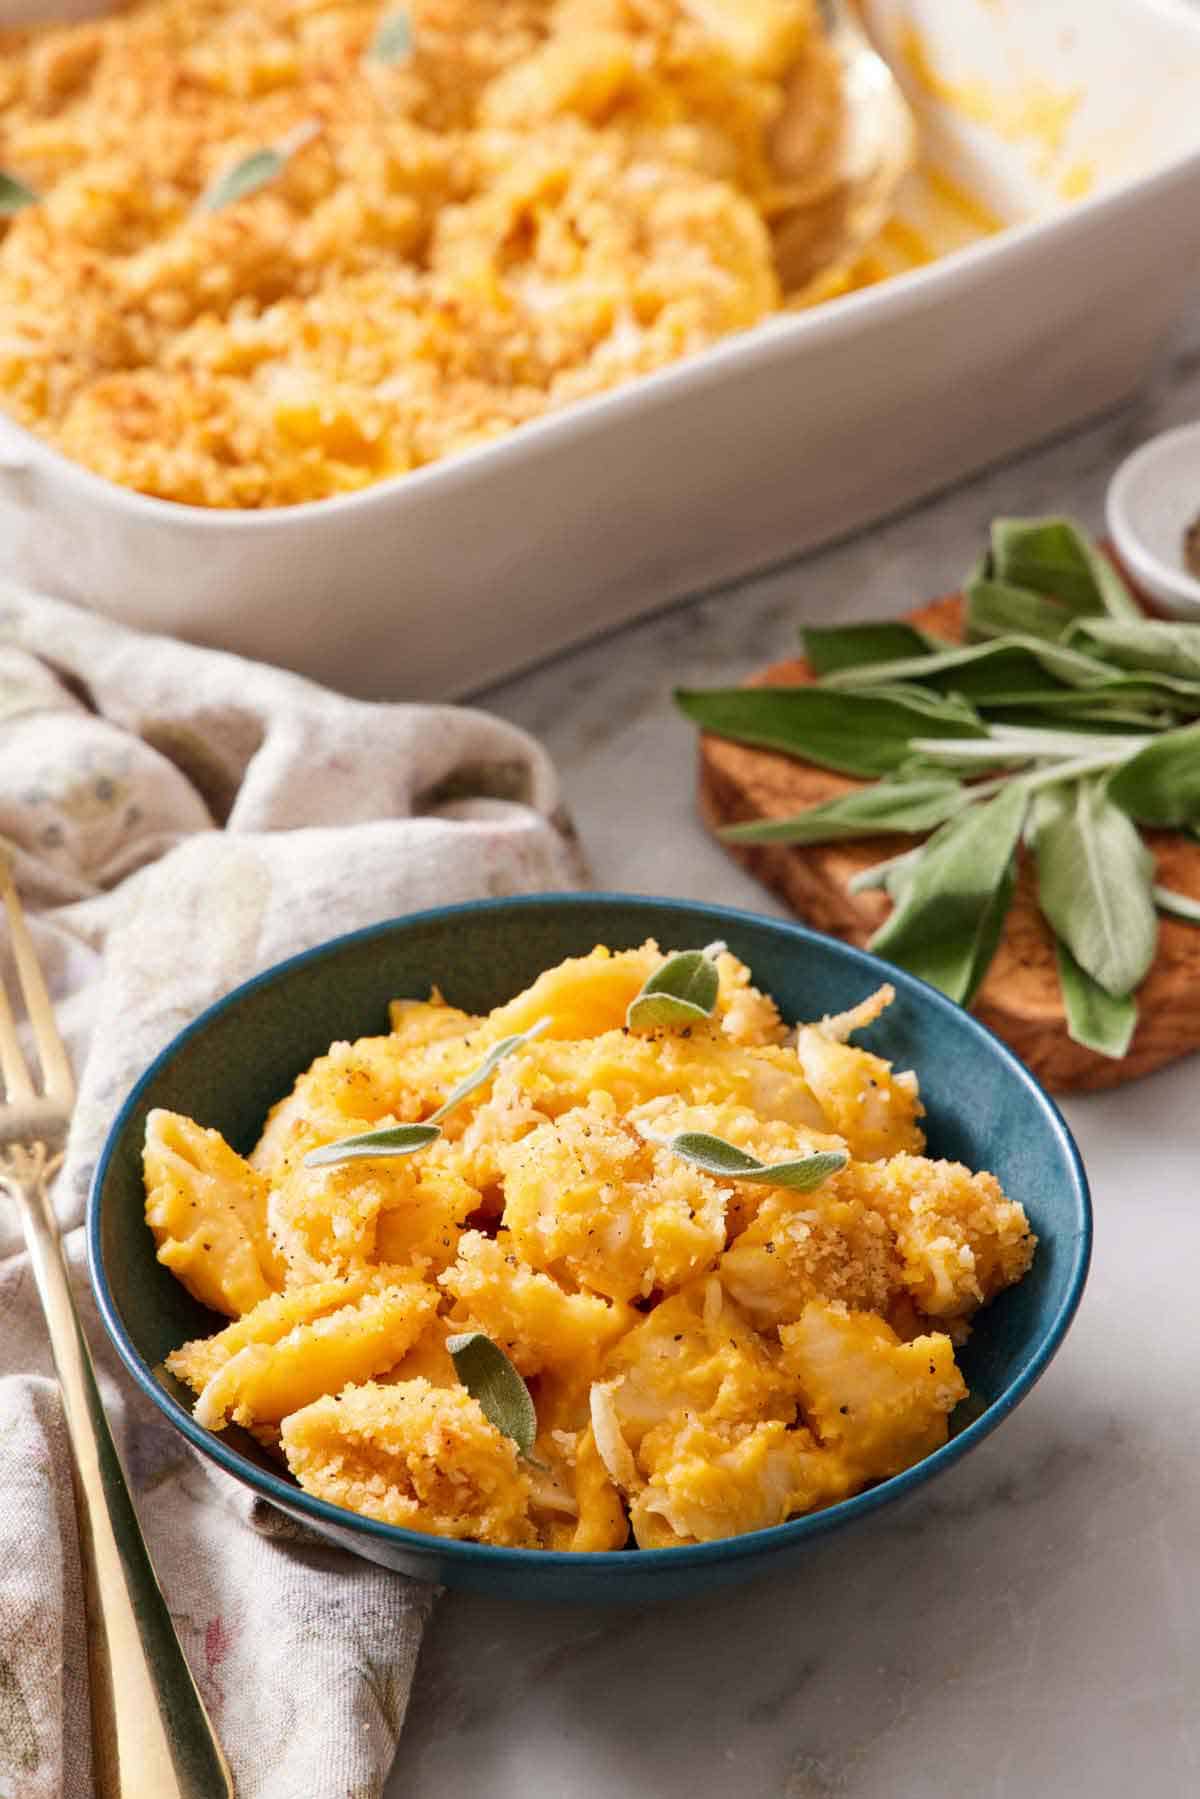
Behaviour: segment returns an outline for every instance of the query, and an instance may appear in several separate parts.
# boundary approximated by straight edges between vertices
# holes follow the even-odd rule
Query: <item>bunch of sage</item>
[[[878,952],[970,1005],[999,945],[1023,852],[1033,857],[1039,906],[1054,934],[1067,1027],[1075,1041],[1114,1058],[1126,1054],[1137,1020],[1136,991],[1155,957],[1160,911],[1200,924],[1200,899],[1159,887],[1139,827],[1168,827],[1200,836],[1200,627],[1145,618],[1118,571],[1084,531],[1067,519],[995,520],[987,549],[965,584],[965,643],[951,644],[895,620],[802,631],[805,653],[818,678],[814,686],[678,691],[677,702],[688,718],[717,735],[780,751],[872,783],[793,817],[733,826],[721,834],[733,843],[820,844],[888,833],[925,836],[923,843],[868,870],[854,885],[886,887],[894,908],[871,942]]]

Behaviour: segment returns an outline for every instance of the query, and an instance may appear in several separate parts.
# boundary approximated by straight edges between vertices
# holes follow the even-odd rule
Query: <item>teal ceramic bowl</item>
[[[648,1602],[740,1582],[798,1564],[824,1537],[926,1487],[1000,1425],[1042,1374],[1070,1325],[1086,1279],[1092,1231],[1087,1183],[1075,1145],[1056,1107],[1016,1057],[977,1021],[929,987],[861,952],[801,927],[719,907],[586,893],[496,901],[434,910],[347,935],[279,965],[229,994],[177,1037],[145,1073],[116,1119],[96,1173],[87,1220],[92,1275],[103,1319],[131,1376],[191,1444],[255,1492],[341,1547],[421,1580],[535,1600]],[[792,1020],[844,1010],[887,979],[897,988],[897,1002],[858,1041],[920,1074],[931,1154],[991,1170],[1026,1207],[1041,1241],[1031,1274],[983,1313],[959,1362],[971,1391],[947,1445],[915,1467],[836,1506],[772,1529],[695,1547],[582,1555],[509,1549],[440,1540],[369,1520],[306,1494],[239,1429],[212,1435],[193,1421],[184,1390],[155,1372],[170,1349],[223,1323],[193,1300],[157,1259],[144,1221],[140,1153],[146,1115],[155,1105],[179,1110],[217,1128],[243,1152],[255,1141],[268,1108],[331,1041],[386,1030],[386,1006],[391,997],[425,997],[434,981],[454,1004],[480,1013],[508,999],[549,965],[603,943],[622,949],[650,936],[671,947],[725,939]]]

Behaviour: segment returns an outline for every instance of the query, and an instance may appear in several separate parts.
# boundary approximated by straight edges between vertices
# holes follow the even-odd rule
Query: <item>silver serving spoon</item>
[[[872,46],[847,0],[819,0],[827,38],[841,68],[843,103],[837,177],[778,219],[774,232],[776,261],[785,294],[798,294],[818,275],[827,278],[853,265],[890,216],[898,187],[915,163],[917,131],[913,112],[889,67]],[[781,177],[801,183],[811,178],[813,149],[812,98],[801,77],[793,86],[772,137],[772,155]]]

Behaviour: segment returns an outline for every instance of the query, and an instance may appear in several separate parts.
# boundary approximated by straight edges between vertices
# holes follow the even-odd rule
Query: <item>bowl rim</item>
[[[916,1491],[989,1435],[1032,1389],[1057,1352],[1077,1310],[1089,1271],[1093,1231],[1090,1189],[1080,1153],[1060,1109],[1031,1071],[993,1031],[929,984],[865,951],[791,920],[707,902],[597,890],[564,893],[543,892],[423,909],[338,935],[271,965],[215,1001],[160,1049],[128,1094],[110,1127],[89,1189],[85,1229],[89,1273],[100,1317],[128,1373],[191,1445],[264,1499],[326,1527],[355,1532],[394,1549],[517,1573],[535,1570],[676,1570],[760,1556],[836,1530]],[[957,1016],[1008,1067],[1049,1122],[1073,1182],[1078,1221],[1066,1291],[1024,1371],[989,1407],[942,1447],[904,1471],[838,1503],[771,1527],[705,1543],[666,1548],[584,1552],[504,1547],[436,1536],[381,1522],[316,1497],[250,1461],[195,1419],[160,1383],[129,1337],[106,1277],[100,1241],[102,1194],[109,1168],[132,1117],[160,1070],[219,1016],[265,985],[275,983],[353,944],[394,936],[397,931],[487,913],[585,909],[601,904],[645,912],[648,923],[662,908],[685,909],[713,921],[777,930],[801,943],[834,948],[878,984],[882,978],[940,1014]]]

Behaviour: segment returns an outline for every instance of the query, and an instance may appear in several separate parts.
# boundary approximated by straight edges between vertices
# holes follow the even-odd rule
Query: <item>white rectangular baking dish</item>
[[[344,498],[267,512],[208,511],[151,500],[92,477],[11,424],[0,433],[0,571],[40,589],[79,600],[127,621],[282,664],[368,697],[445,697],[461,694],[666,601],[768,565],[864,522],[1115,403],[1135,386],[1163,332],[1183,306],[1200,263],[1200,8],[1174,0],[867,0],[868,23],[910,90],[939,163],[987,199],[1011,227],[925,268],[811,311],[779,318],[655,376],[536,423],[465,455]],[[1063,201],[1092,178],[1087,198]]]

